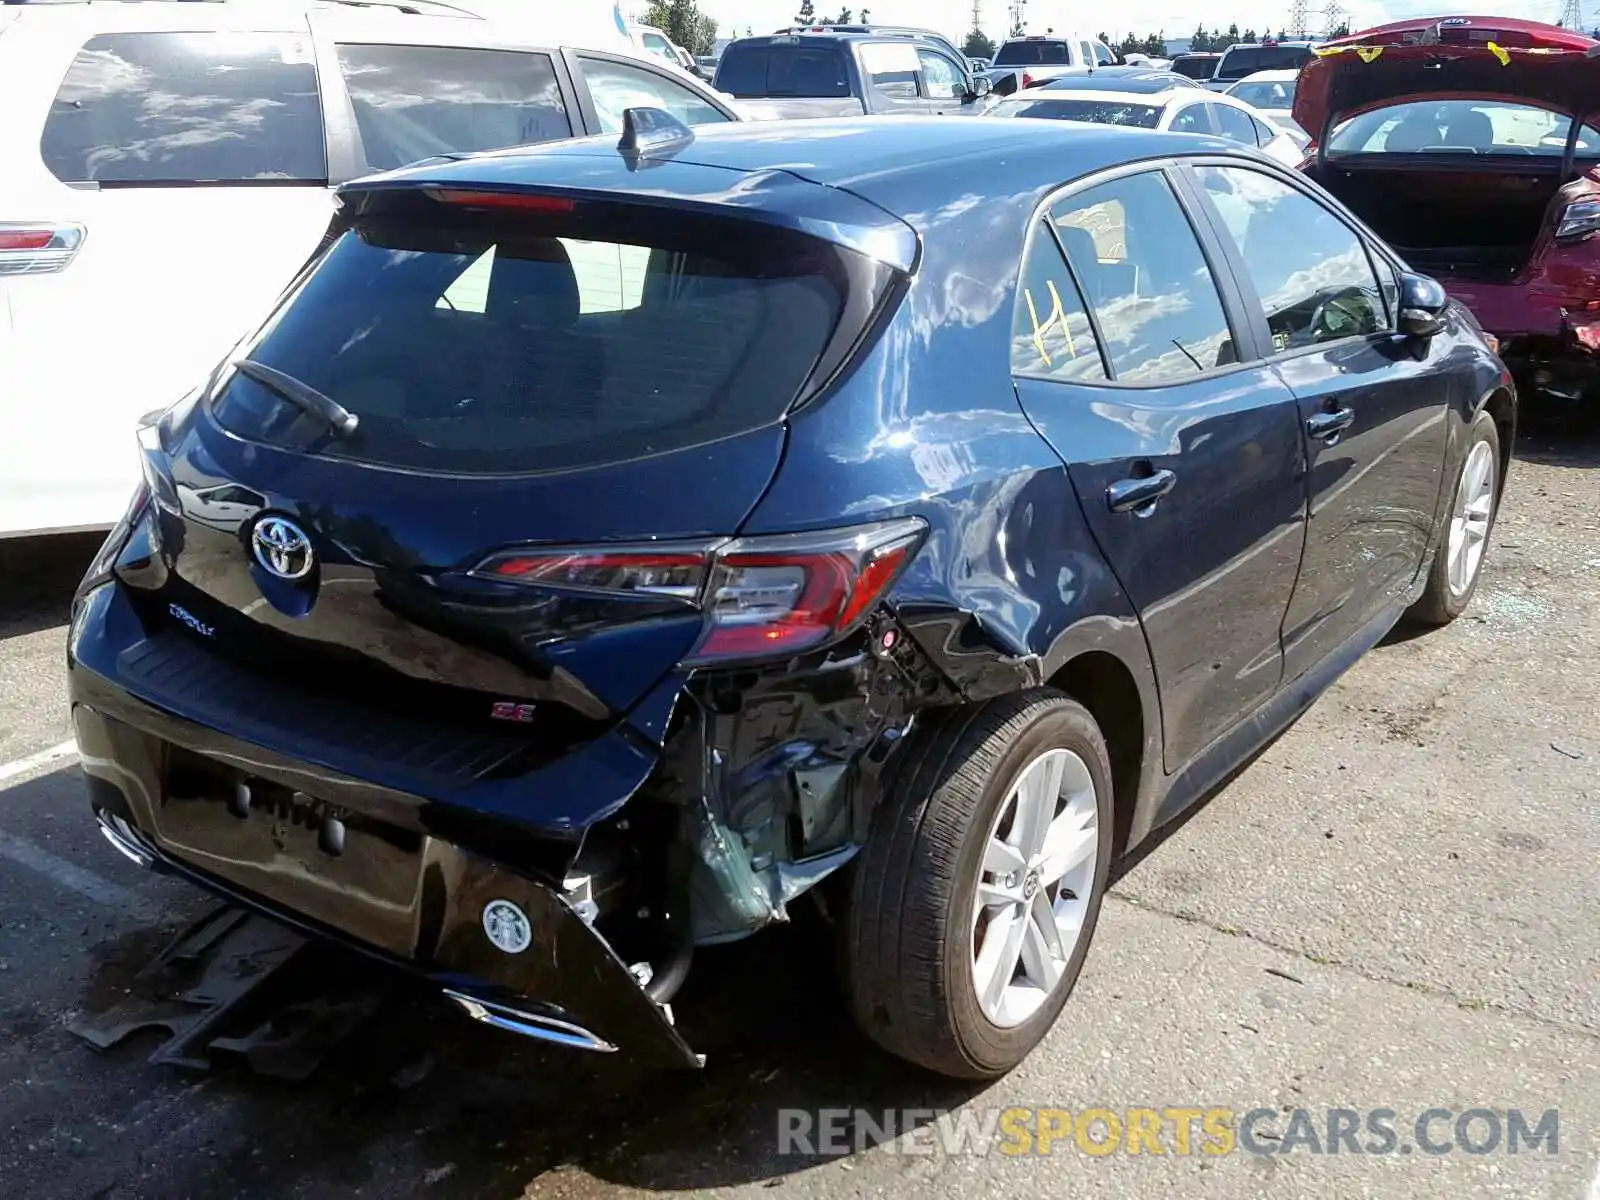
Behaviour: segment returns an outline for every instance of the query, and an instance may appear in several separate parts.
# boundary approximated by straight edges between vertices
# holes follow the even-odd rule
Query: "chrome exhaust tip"
[[[499,1029],[534,1039],[571,1048],[603,1053],[615,1053],[617,1047],[578,1025],[546,1016],[527,1012],[449,989],[443,989],[443,994],[455,1003],[473,1019]]]
[[[154,854],[146,848],[140,837],[121,816],[100,810],[96,814],[99,831],[114,848],[138,866],[147,869],[155,868],[156,862]]]

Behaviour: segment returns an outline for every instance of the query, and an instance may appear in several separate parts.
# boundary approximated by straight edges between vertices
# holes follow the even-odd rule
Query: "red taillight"
[[[666,553],[622,548],[614,551],[582,550],[512,552],[492,558],[478,568],[478,573],[526,584],[587,590],[597,590],[670,596],[690,601],[697,601],[704,583],[710,547]]]
[[[72,223],[27,222],[0,222],[0,276],[52,274],[63,270],[74,257],[84,238],[84,226]]]
[[[671,597],[703,610],[706,629],[688,662],[698,664],[784,655],[817,646],[852,628],[879,602],[911,559],[927,528],[920,519],[910,518],[861,527],[810,534],[741,539],[715,544],[506,551],[492,556],[473,571],[478,577],[552,588]]]
[[[428,189],[429,196],[438,202],[466,207],[545,213],[570,213],[576,210],[576,201],[570,198],[522,192],[503,192],[451,189]]]

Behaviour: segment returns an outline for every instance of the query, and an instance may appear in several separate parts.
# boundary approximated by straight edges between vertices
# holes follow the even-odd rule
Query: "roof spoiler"
[[[618,151],[632,168],[637,168],[642,161],[670,157],[673,153],[693,143],[695,135],[689,127],[666,110],[652,107],[633,107],[623,113],[623,132],[618,144]]]

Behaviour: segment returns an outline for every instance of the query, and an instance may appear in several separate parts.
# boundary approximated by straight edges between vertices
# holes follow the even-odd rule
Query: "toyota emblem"
[[[300,580],[309,574],[315,564],[315,557],[309,537],[297,524],[287,518],[276,516],[267,516],[258,521],[252,533],[252,547],[257,562],[270,574],[284,580]]]

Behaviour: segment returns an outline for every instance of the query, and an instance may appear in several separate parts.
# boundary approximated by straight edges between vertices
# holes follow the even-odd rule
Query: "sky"
[[[1027,0],[1027,19],[1034,33],[1049,27],[1064,31],[1076,25],[1087,35],[1104,30],[1119,39],[1132,30],[1142,36],[1159,31],[1172,38],[1192,33],[1197,22],[1218,29],[1237,21],[1241,29],[1285,25],[1290,7],[1288,0],[1275,3],[1251,0],[1124,0],[1116,6],[1116,29],[1107,28],[1110,18],[1090,15],[1097,7],[1072,5],[1059,0]],[[1447,15],[1453,12],[1484,13],[1554,22],[1562,10],[1561,0],[1496,0],[1454,8],[1412,0],[1338,0],[1354,30],[1416,15]],[[972,24],[972,0],[867,0],[873,21],[935,28],[959,43]],[[720,22],[722,36],[744,33],[747,25],[757,33],[768,33],[788,23],[797,10],[799,0],[700,0],[700,8]],[[1005,34],[1010,0],[981,0],[984,31],[996,39]],[[1600,0],[1584,0],[1583,15],[1588,24],[1600,23]],[[818,14],[835,16],[844,1],[813,0]],[[1330,0],[1309,0],[1308,8],[1325,10]],[[1320,23],[1319,15],[1312,15],[1313,27]],[[859,16],[859,3],[852,5]]]

